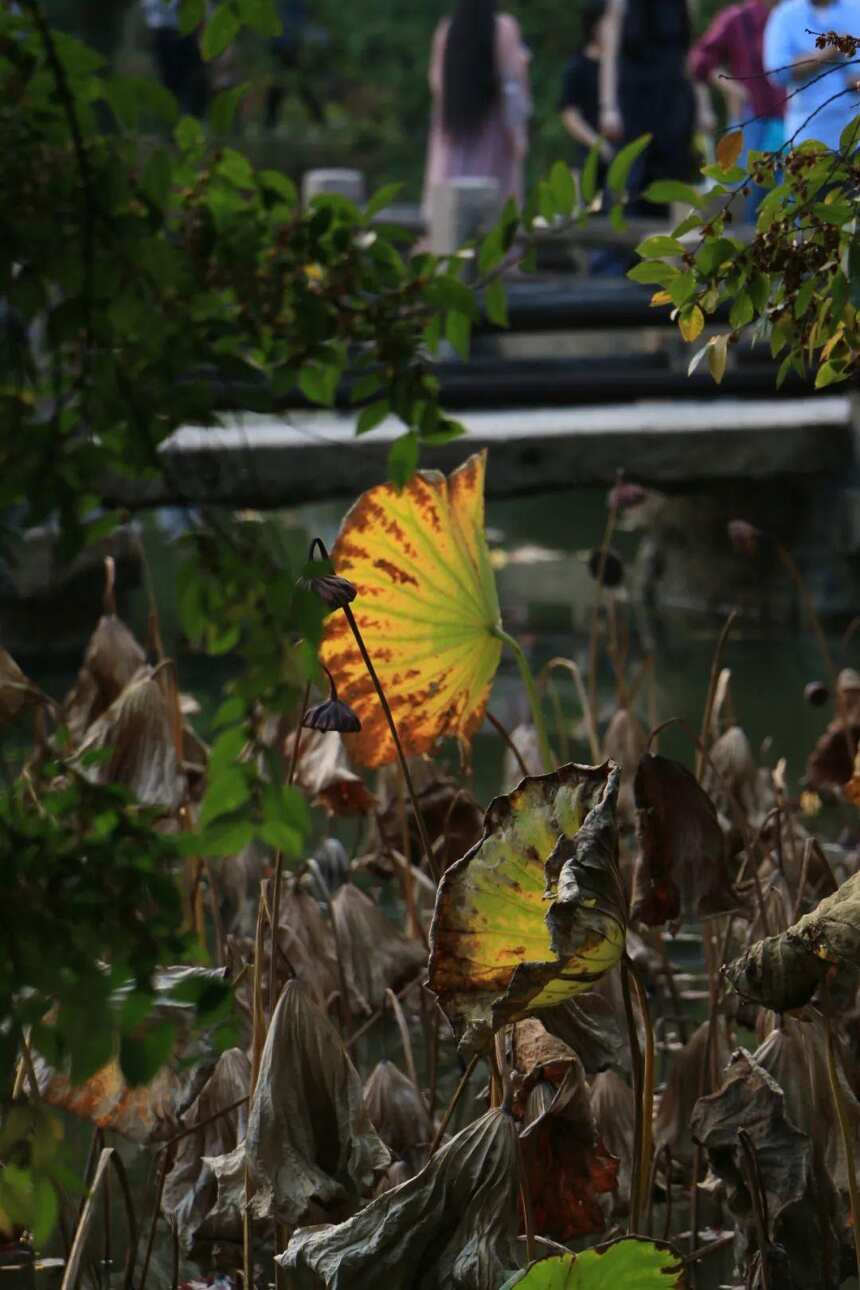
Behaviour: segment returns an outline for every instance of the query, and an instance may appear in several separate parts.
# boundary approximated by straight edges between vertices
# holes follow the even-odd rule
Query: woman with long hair
[[[424,192],[426,209],[433,186],[450,178],[484,177],[497,179],[501,202],[511,196],[521,202],[530,104],[528,77],[528,55],[517,22],[511,15],[496,12],[496,0],[458,0],[454,14],[439,23],[434,36],[429,74],[433,103]]]

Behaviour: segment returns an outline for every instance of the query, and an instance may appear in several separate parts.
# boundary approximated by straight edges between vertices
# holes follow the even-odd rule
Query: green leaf
[[[57,1192],[50,1179],[36,1176],[33,1183],[32,1222],[33,1241],[37,1247],[45,1244],[51,1235],[57,1222],[59,1211]]]
[[[255,184],[253,168],[247,158],[233,148],[224,148],[217,169],[218,174],[228,180],[238,188],[247,189],[252,189]]]
[[[669,256],[683,255],[685,247],[679,240],[667,235],[655,235],[646,239],[636,247],[636,252],[642,259],[654,259]]]
[[[624,190],[630,173],[635,162],[651,141],[651,134],[645,134],[622,148],[615,156],[610,164],[607,175],[607,185],[611,192],[620,195]]]
[[[223,732],[216,740],[210,751],[208,763],[208,773],[211,780],[216,780],[224,772],[235,763],[247,742],[248,734],[244,726],[237,726]]]
[[[221,91],[215,98],[210,109],[209,118],[211,127],[214,132],[220,134],[227,134],[232,126],[238,106],[250,89],[250,83],[243,83]]]
[[[695,293],[697,288],[696,276],[690,270],[678,274],[670,283],[667,289],[673,303],[679,307],[687,303]]]
[[[251,841],[254,835],[253,823],[247,819],[220,820],[205,829],[202,835],[185,835],[189,840],[186,854],[193,855],[200,853],[213,857],[238,855]]]
[[[206,10],[206,0],[181,0],[180,13],[180,30],[183,35],[187,35],[197,28],[204,21]]]
[[[388,455],[388,476],[397,488],[403,488],[415,472],[418,465],[420,447],[418,435],[414,431],[409,431],[393,442]]]
[[[551,169],[548,182],[552,191],[557,212],[564,215],[568,215],[572,212],[576,202],[576,185],[571,171],[568,165],[562,161],[557,161]]]
[[[590,149],[582,169],[580,182],[581,186],[581,194],[584,205],[591,206],[597,194],[597,183],[601,153],[600,142],[596,142]]]
[[[735,243],[726,238],[718,237],[712,239],[708,239],[695,255],[695,262],[701,273],[705,276],[712,276],[726,261],[733,261],[736,257],[738,248]]]
[[[446,313],[445,330],[445,336],[460,358],[465,361],[468,359],[470,350],[471,320],[467,314],[457,309],[451,309]]]
[[[627,273],[627,277],[635,282],[647,285],[659,285],[668,288],[672,281],[678,276],[680,271],[676,266],[656,261],[645,261],[636,265]]]
[[[746,291],[741,291],[733,303],[730,313],[730,325],[736,329],[744,326],[751,321],[754,315],[754,311],[752,299]]]
[[[296,186],[288,176],[279,171],[268,169],[264,169],[258,173],[258,179],[261,185],[281,197],[291,207],[297,203],[298,197]]]
[[[238,7],[241,21],[260,35],[274,37],[281,34],[283,26],[278,14],[275,0],[238,0]]]
[[[249,800],[250,791],[246,775],[238,768],[229,768],[210,781],[202,805],[200,816],[200,823],[203,828],[220,816],[231,813],[241,807]]]
[[[848,374],[842,366],[839,366],[828,361],[824,363],[819,367],[815,380],[815,388],[820,389],[845,380]]]
[[[677,181],[668,179],[653,182],[645,190],[643,195],[646,200],[659,204],[666,204],[674,202],[685,203],[702,210],[706,204],[706,198],[690,185]]]
[[[310,401],[323,406],[333,405],[341,372],[337,364],[312,363],[304,366],[299,372],[298,383],[300,389]]]
[[[146,194],[155,205],[162,209],[166,207],[171,188],[172,178],[172,164],[170,156],[165,149],[158,149],[151,153],[145,164],[141,180],[142,186]]]
[[[531,1264],[525,1272],[516,1274],[505,1283],[501,1290],[566,1290],[680,1290],[686,1283],[682,1258],[670,1245],[640,1237],[628,1236],[602,1246],[595,1247],[576,1254],[554,1255]]]
[[[120,1042],[119,1059],[121,1069],[128,1083],[133,1087],[149,1083],[170,1058],[176,1038],[175,1026],[167,1022],[161,1022],[153,1025],[140,1035],[123,1035]]]
[[[370,220],[381,211],[392,203],[403,188],[402,182],[394,182],[383,186],[374,193],[366,204],[363,212],[366,219]]]
[[[495,277],[487,286],[484,293],[484,307],[488,319],[497,326],[508,327],[507,294],[502,277]]]
[[[373,430],[386,418],[391,410],[390,401],[386,398],[376,401],[364,407],[359,414],[356,425],[356,435],[360,436]]]
[[[207,22],[201,45],[202,56],[207,61],[217,58],[232,42],[240,29],[241,22],[231,0],[223,0]]]

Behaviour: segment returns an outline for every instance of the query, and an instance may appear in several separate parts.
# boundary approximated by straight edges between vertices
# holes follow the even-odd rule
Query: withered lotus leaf
[[[860,873],[854,873],[836,891],[822,899],[816,907],[783,932],[757,942],[722,970],[733,987],[744,998],[781,1012],[800,1007],[811,999],[829,967],[834,966],[851,971],[860,963]]]
[[[0,727],[13,720],[27,706],[37,701],[39,694],[38,689],[31,683],[10,654],[0,646]]]
[[[637,832],[640,850],[635,872],[632,917],[652,927],[681,919],[689,921],[734,911],[740,903],[726,869],[724,839],[713,803],[690,772],[680,762],[647,753],[640,760],[634,783]]]
[[[374,1068],[364,1085],[364,1100],[372,1124],[384,1142],[395,1155],[415,1163],[418,1149],[425,1149],[430,1136],[430,1121],[427,1108],[412,1081],[392,1061],[382,1060]]]
[[[536,1011],[535,1015],[552,1035],[560,1039],[577,1054],[589,1076],[608,1069],[625,1072],[630,1070],[630,1054],[626,1035],[623,999],[619,969],[613,969],[605,974],[591,989],[554,1007]]]
[[[74,686],[64,700],[64,714],[74,743],[78,742],[92,723],[109,707],[146,663],[146,654],[126,624],[112,612],[101,617],[88,643],[80,671]]]
[[[340,1225],[299,1229],[277,1261],[291,1272],[290,1285],[296,1290],[426,1290],[496,1290],[510,1268],[517,1265],[518,1199],[519,1184],[517,1130],[514,1119],[504,1110],[491,1110],[459,1133],[435,1154],[419,1174],[378,1197],[353,1217]]]
[[[562,1040],[547,1031],[541,1021],[535,1018],[526,1018],[514,1024],[511,1033],[511,1040],[513,1064],[526,1089],[543,1079],[557,1085],[562,1081],[568,1068],[577,1062],[577,1054]]]
[[[591,1108],[598,1134],[606,1150],[618,1160],[617,1192],[615,1193],[613,1211],[616,1215],[627,1214],[629,1207],[636,1120],[636,1103],[633,1088],[613,1070],[606,1070],[597,1074],[591,1082]]]
[[[185,779],[177,764],[175,745],[165,698],[156,678],[146,669],[129,683],[114,702],[90,727],[77,752],[78,757],[89,751],[108,750],[107,758],[89,766],[81,763],[82,773],[94,783],[115,783],[124,786],[143,805],[163,806],[167,810],[177,810],[185,795]]]
[[[214,1070],[195,1100],[182,1116],[183,1129],[195,1129],[179,1141],[172,1166],[166,1177],[162,1197],[162,1211],[179,1238],[182,1248],[189,1253],[196,1239],[241,1239],[241,1223],[238,1208],[226,1215],[216,1213],[217,1190],[216,1179],[203,1158],[230,1152],[244,1138],[247,1124],[247,1103],[219,1115],[248,1093],[251,1073],[249,1060],[242,1050],[234,1048],[221,1054]]]
[[[345,883],[338,889],[331,906],[336,930],[338,951],[348,980],[365,1011],[370,1012],[382,1005],[387,988],[397,989],[418,975],[426,961],[426,952],[422,943],[405,935],[378,907],[368,896],[352,883]]]
[[[371,1189],[376,1173],[387,1167],[391,1156],[372,1126],[363,1098],[361,1081],[330,1021],[309,1002],[303,987],[294,980],[285,986],[268,1030],[249,1116],[244,1154],[256,1189],[250,1205],[254,1216],[294,1225],[305,1219],[313,1202],[326,1211],[350,1209]]]
[[[605,1231],[607,1205],[601,1199],[617,1189],[619,1161],[609,1153],[599,1139],[591,1107],[589,1092],[581,1065],[574,1061],[568,1067],[559,1089],[542,1079],[528,1094],[526,1112],[528,1123],[521,1135],[524,1168],[528,1175],[535,1230],[548,1237],[565,1243],[584,1236]]]
[[[366,815],[374,809],[375,798],[359,775],[349,767],[342,739],[334,732],[325,732],[304,728],[301,733],[295,783],[306,792],[314,804],[322,806],[331,816]],[[285,742],[285,753],[288,764],[293,752],[298,732],[294,732]]]
[[[365,492],[346,515],[332,553],[334,567],[358,586],[358,595],[352,608],[389,703],[407,756],[429,751],[439,737],[448,735],[468,742],[481,723],[501,653],[499,605],[484,532],[484,487],[486,455],[472,455],[447,478],[437,471],[418,471],[401,491],[389,482]],[[362,765],[379,766],[394,760],[396,753],[384,715],[344,614],[336,611],[326,621],[320,657],[334,679],[339,696],[361,717],[362,731],[348,738],[349,753]]]
[[[840,1257],[835,1194],[825,1172],[816,1169],[812,1140],[786,1117],[783,1090],[745,1050],[735,1052],[720,1090],[699,1100],[691,1116],[692,1137],[706,1149],[709,1165],[725,1187],[728,1207],[736,1221],[736,1257],[739,1267],[746,1268],[757,1249],[754,1215],[743,1168],[738,1129],[747,1130],[755,1151],[771,1227],[769,1240],[785,1248],[793,1284],[799,1290],[839,1286]]]
[[[601,1246],[597,1246],[577,1254],[554,1255],[531,1264],[526,1271],[508,1280],[501,1290],[567,1290],[683,1290],[687,1285],[682,1257],[668,1244],[635,1236],[627,1236]]]
[[[446,871],[439,888],[432,926],[429,981],[465,1049],[486,1048],[493,1032],[503,1024],[551,1007],[588,988],[621,959],[626,932],[626,900],[618,869],[615,811],[620,771],[607,764],[601,767],[567,766],[544,776],[526,778],[511,794],[495,799],[486,813],[483,836],[473,849]]]
[[[694,1032],[681,1051],[676,1054],[670,1066],[665,1088],[661,1095],[654,1126],[655,1149],[659,1150],[668,1144],[674,1159],[686,1164],[693,1160],[694,1146],[690,1131],[690,1116],[702,1089],[711,1089],[719,1086],[730,1055],[723,1025],[715,1024],[709,1030],[708,1022],[703,1022]],[[707,1079],[703,1085],[703,1073]]]

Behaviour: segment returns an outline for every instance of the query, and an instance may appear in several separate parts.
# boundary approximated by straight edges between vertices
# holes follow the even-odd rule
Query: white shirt
[[[144,19],[149,29],[164,28],[179,29],[179,0],[141,0]]]

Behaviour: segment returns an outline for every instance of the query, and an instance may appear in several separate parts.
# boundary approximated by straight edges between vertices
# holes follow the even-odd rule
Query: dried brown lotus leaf
[[[165,1179],[161,1208],[171,1228],[175,1231],[184,1250],[189,1253],[196,1240],[240,1240],[242,1230],[239,1210],[216,1221],[211,1217],[217,1201],[217,1180],[203,1158],[228,1153],[244,1138],[247,1124],[247,1103],[219,1115],[248,1093],[251,1073],[249,1060],[242,1050],[234,1048],[221,1054],[213,1072],[193,1103],[182,1115],[183,1129],[195,1129],[182,1138],[177,1146],[172,1166]]]
[[[431,932],[430,983],[464,1048],[486,1049],[494,1031],[504,1024],[549,1008],[587,990],[618,962],[623,951],[626,926],[626,900],[618,868],[618,844],[615,808],[619,781],[618,768],[568,765],[549,775],[525,778],[513,793],[495,800],[487,812],[482,840],[446,872],[440,884]]]
[[[686,767],[671,759],[646,753],[639,762],[634,785],[637,830],[640,852],[635,869],[632,917],[651,926],[682,920],[689,922],[736,910],[740,901],[732,886],[726,865],[724,839],[713,803]]]
[[[521,1134],[523,1164],[527,1174],[536,1230],[551,1239],[566,1243],[580,1237],[605,1231],[605,1197],[617,1188],[619,1161],[606,1151],[599,1138],[592,1111],[589,1091],[581,1065],[575,1061],[568,1066],[560,1088],[541,1080],[529,1093],[526,1114],[527,1126]]]
[[[698,1027],[680,1052],[675,1054],[670,1066],[666,1086],[661,1096],[654,1126],[654,1146],[658,1151],[668,1144],[674,1159],[686,1164],[692,1161],[694,1146],[690,1130],[690,1117],[702,1087],[718,1087],[730,1056],[723,1025],[715,1024],[711,1030],[710,1042],[708,1037],[709,1027],[707,1021]],[[709,1067],[703,1078],[703,1068],[707,1062]]]
[[[174,742],[166,702],[158,682],[148,670],[136,677],[90,728],[77,753],[77,758],[92,750],[107,750],[109,755],[92,766],[81,763],[81,773],[92,782],[102,784],[112,783],[122,785],[142,804],[162,807],[175,812],[185,797],[185,779],[178,767]]]
[[[0,727],[14,720],[24,708],[38,701],[39,691],[26,676],[12,657],[6,650],[0,647]]]
[[[628,1212],[633,1164],[633,1145],[636,1139],[636,1103],[633,1089],[614,1070],[606,1070],[596,1074],[591,1083],[591,1107],[597,1131],[606,1150],[618,1160],[617,1190],[614,1197],[614,1214],[621,1215]]]
[[[626,822],[632,820],[635,804],[633,787],[636,769],[648,746],[648,735],[641,722],[629,708],[618,708],[610,721],[603,738],[603,756],[622,767],[622,781],[619,796],[619,811]]]
[[[776,1082],[746,1051],[735,1052],[720,1090],[698,1101],[690,1121],[693,1137],[706,1149],[709,1166],[725,1187],[728,1207],[736,1221],[736,1256],[740,1269],[746,1269],[757,1248],[753,1211],[743,1171],[738,1129],[748,1131],[755,1151],[771,1226],[770,1239],[785,1249],[795,1290],[834,1290],[839,1283],[841,1227],[837,1199],[830,1180],[815,1165],[815,1155],[810,1137],[797,1128],[786,1115],[783,1091]]]
[[[626,1033],[623,999],[619,969],[613,969],[605,974],[590,990],[553,1008],[537,1011],[535,1015],[550,1033],[560,1039],[574,1051],[589,1076],[610,1068],[624,1072],[630,1070],[630,1056]]]
[[[338,733],[302,728],[295,782],[308,796],[314,804],[324,807],[329,814],[336,816],[364,815],[374,810],[375,798],[359,775],[350,769],[343,741]],[[292,757],[298,732],[294,732],[285,741],[285,753],[288,763]]]
[[[397,990],[420,973],[426,962],[426,951],[422,943],[407,936],[354,884],[346,883],[337,892],[331,904],[336,931],[338,950],[346,977],[366,1012],[374,1011],[383,1004],[387,988]]]
[[[568,1067],[577,1062],[577,1055],[564,1041],[551,1034],[537,1018],[527,1018],[515,1023],[512,1033],[512,1046],[516,1071],[527,1086],[536,1080],[545,1079],[554,1084],[561,1082]]]
[[[828,726],[815,745],[808,759],[804,780],[807,790],[828,792],[839,789],[851,783],[854,775],[855,751],[860,745],[860,721],[849,722],[838,716]]]
[[[473,795],[464,787],[462,782],[443,773],[428,758],[411,758],[409,764],[419,809],[429,840],[436,846],[437,861],[443,869],[464,855],[481,836],[482,813]],[[404,803],[399,770],[395,767],[387,767],[380,770],[380,810],[377,817],[381,840],[386,850],[404,851],[404,810],[408,834],[410,855],[417,860],[423,853],[423,843],[417,827],[411,803]]]
[[[64,700],[64,715],[74,743],[80,742],[90,725],[106,711],[147,662],[145,652],[126,625],[114,614],[105,614],[100,619],[88,643],[80,672],[74,686]]]
[[[385,1060],[378,1062],[364,1086],[364,1100],[372,1124],[389,1149],[398,1157],[404,1157],[417,1164],[416,1154],[419,1149],[425,1149],[430,1137],[430,1124],[427,1108],[411,1080],[392,1062]]]
[[[495,1290],[518,1262],[519,1190],[517,1131],[515,1120],[504,1110],[492,1110],[468,1126],[437,1152],[417,1176],[377,1197],[354,1217],[339,1225],[299,1229],[277,1261],[289,1271],[292,1290],[419,1290]]]
[[[845,974],[852,973],[860,961],[860,873],[854,873],[835,892],[822,899],[816,907],[783,932],[757,942],[722,970],[733,987],[744,998],[781,1012],[801,1007],[811,999],[830,966],[837,966]]]
[[[311,1004],[303,987],[293,980],[284,988],[268,1030],[248,1120],[245,1155],[255,1189],[251,1204],[253,1215],[294,1226],[304,1220],[313,1204],[339,1216],[354,1207],[372,1188],[376,1175],[390,1164],[390,1155],[374,1129],[364,1103],[360,1078],[345,1052],[338,1033],[324,1015]]]

